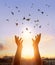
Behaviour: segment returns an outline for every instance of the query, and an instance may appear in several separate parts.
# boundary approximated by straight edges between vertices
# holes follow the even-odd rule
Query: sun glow
[[[34,52],[32,44],[32,36],[27,32],[26,31],[23,35],[24,41],[23,42],[22,55],[20,55],[24,58],[25,58],[29,59],[34,57]]]

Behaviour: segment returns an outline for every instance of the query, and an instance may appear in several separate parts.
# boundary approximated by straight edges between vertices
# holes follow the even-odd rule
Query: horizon
[[[55,57],[41,57],[41,59],[46,59],[47,58],[47,59],[55,59]],[[6,58],[6,57],[15,57],[14,55],[13,56],[12,55],[10,56],[10,55],[8,55],[7,56],[5,55],[5,56],[1,56],[0,58]],[[22,59],[31,59],[31,58],[24,58],[22,57]],[[32,59],[33,59],[33,58]]]

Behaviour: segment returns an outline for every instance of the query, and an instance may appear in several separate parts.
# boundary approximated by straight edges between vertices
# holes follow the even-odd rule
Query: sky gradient
[[[3,55],[14,55],[16,51],[16,46],[14,38],[15,35],[17,35],[21,37],[24,37],[22,36],[26,33],[24,32],[28,32],[32,37],[32,38],[36,35],[40,33],[41,33],[41,40],[39,44],[39,49],[41,56],[46,57],[55,57],[55,0],[0,0],[0,56]],[[25,19],[22,18],[26,17],[25,18]],[[29,20],[29,21],[27,20],[28,18]],[[18,23],[18,25],[15,24]],[[25,29],[28,28],[28,30]]]

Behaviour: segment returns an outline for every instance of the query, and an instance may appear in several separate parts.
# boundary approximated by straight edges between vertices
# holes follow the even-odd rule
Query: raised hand
[[[13,65],[20,65],[21,57],[22,46],[22,42],[23,42],[22,38],[20,38],[16,36],[15,37],[15,41],[17,45],[17,49],[14,60]]]
[[[39,43],[41,38],[41,34],[37,34],[39,35],[35,36],[35,39],[32,39],[33,43],[34,51],[34,56],[36,63],[36,65],[41,65],[41,57],[39,52],[38,45]]]
[[[18,47],[22,46],[22,42],[23,42],[22,38],[20,38],[15,35],[15,41]]]
[[[41,38],[41,34],[40,34],[36,36],[35,35],[35,39],[32,39],[33,43],[33,45],[34,47],[38,46],[39,43]]]

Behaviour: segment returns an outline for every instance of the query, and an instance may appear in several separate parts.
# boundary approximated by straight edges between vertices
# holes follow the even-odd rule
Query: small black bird
[[[44,14],[43,10],[41,13]]]
[[[11,12],[12,15],[14,15],[14,12]]]
[[[28,30],[28,28],[25,29]]]
[[[25,17],[23,17],[23,20],[25,20]]]
[[[28,21],[30,21],[30,18],[25,19]]]
[[[16,23],[16,26],[18,26],[18,23]]]

